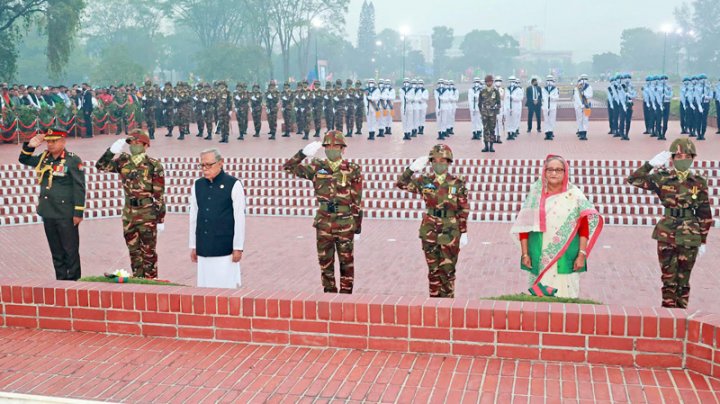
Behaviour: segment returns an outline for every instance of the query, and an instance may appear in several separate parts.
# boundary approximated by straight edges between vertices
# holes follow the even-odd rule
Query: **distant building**
[[[421,51],[426,61],[432,61],[433,57],[433,53],[432,40],[431,35],[425,34],[410,34],[407,38],[407,48]]]
[[[536,26],[523,26],[521,31],[514,36],[518,40],[520,49],[523,50],[534,51],[538,51],[543,50],[545,45],[544,40],[544,34],[542,31],[538,30]]]

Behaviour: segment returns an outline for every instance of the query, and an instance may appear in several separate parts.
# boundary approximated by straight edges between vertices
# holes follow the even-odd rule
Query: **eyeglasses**
[[[558,174],[566,172],[564,168],[554,168],[556,169],[550,168],[546,168],[545,171],[547,173],[558,173]]]
[[[198,168],[201,169],[209,169],[219,162],[219,160],[212,163],[202,163],[198,165]]]

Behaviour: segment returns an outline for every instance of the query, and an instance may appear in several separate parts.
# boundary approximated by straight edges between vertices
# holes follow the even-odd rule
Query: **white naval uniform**
[[[468,105],[470,112],[471,116],[472,132],[482,132],[483,129],[482,120],[478,103],[479,103],[479,98],[482,88],[480,85],[471,87],[468,91]]]
[[[508,87],[505,99],[506,106],[505,110],[507,118],[506,122],[507,132],[513,133],[519,130],[522,113],[522,101],[524,97],[524,91],[520,86]]]
[[[378,117],[378,112],[382,113],[382,109],[380,106],[381,95],[381,91],[378,87],[367,88],[369,89],[365,97],[366,114],[367,118],[368,132],[377,132],[380,120],[381,117]]]
[[[557,105],[559,98],[559,90],[556,86],[550,87],[546,86],[542,88],[542,105],[544,125],[546,132],[553,132],[556,123]]]
[[[584,107],[582,103],[581,94],[580,90],[576,87],[573,93],[573,99],[574,107],[576,112],[576,116],[579,116],[578,123],[578,129],[580,132],[584,132],[588,130],[589,126],[589,117],[585,115],[584,110],[583,112]],[[582,92],[582,93],[586,98],[588,105],[592,105],[592,100],[593,92],[592,87],[587,83],[586,86]]]

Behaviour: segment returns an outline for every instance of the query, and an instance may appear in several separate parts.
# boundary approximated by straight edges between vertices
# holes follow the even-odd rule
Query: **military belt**
[[[683,218],[692,218],[696,217],[695,210],[690,208],[665,208],[665,213],[664,211],[666,217]]]
[[[338,205],[333,202],[320,202],[320,210],[330,213],[347,213],[351,212],[350,206],[344,205]]]
[[[455,211],[451,211],[444,209],[428,209],[427,212],[428,215],[441,218],[451,218],[456,216],[456,212]]]
[[[130,198],[127,202],[129,206],[134,207],[144,207],[144,206],[152,204],[154,202],[153,198],[145,198],[137,199]]]

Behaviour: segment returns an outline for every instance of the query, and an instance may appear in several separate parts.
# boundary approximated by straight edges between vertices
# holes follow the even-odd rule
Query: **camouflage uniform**
[[[307,88],[307,82],[303,82],[297,92],[297,97],[295,101],[295,106],[297,109],[297,118],[298,132],[304,134],[303,139],[306,140],[309,138],[309,115],[311,112],[311,105],[310,94]]]
[[[135,277],[155,279],[157,275],[157,254],[156,250],[157,232],[157,223],[163,223],[166,211],[164,199],[165,182],[163,166],[159,161],[146,155],[141,156],[139,163],[133,161],[136,157],[124,152],[114,159],[115,155],[108,149],[97,162],[95,167],[99,170],[119,174],[124,189],[125,199],[122,215],[124,237],[129,250],[132,270]],[[135,131],[127,138],[128,142],[135,139],[149,145],[149,138],[141,131]]]
[[[629,184],[654,192],[659,198],[661,203],[665,208],[665,215],[656,225],[651,237],[658,242],[658,257],[662,273],[662,307],[671,307],[686,308],[689,300],[690,287],[689,280],[698,252],[699,245],[706,243],[708,233],[713,221],[709,201],[707,179],[689,170],[686,179],[682,173],[674,169],[658,168],[653,173],[653,167],[647,162],[626,179]],[[688,138],[675,139],[670,148],[670,152],[696,155],[695,147]]]
[[[346,120],[346,137],[352,137],[354,127],[355,117],[355,109],[356,101],[355,95],[356,91],[353,87],[353,82],[351,79],[347,79],[346,82],[345,114]]]
[[[362,130],[363,122],[366,116],[364,105],[364,91],[362,88],[362,83],[359,79],[355,83],[355,90],[354,94],[355,100],[355,122],[356,130],[355,134],[362,135]]]
[[[157,123],[156,122],[156,112],[157,102],[159,95],[155,88],[152,85],[151,80],[145,81],[145,86],[142,91],[142,105],[145,120],[150,139],[154,139],[154,135]]]
[[[275,139],[276,132],[277,128],[278,110],[278,103],[280,98],[280,94],[276,87],[274,80],[269,85],[267,91],[265,95],[265,103],[266,107],[268,124],[270,129],[269,134],[271,139]]]
[[[335,129],[342,132],[345,119],[346,107],[346,101],[347,94],[346,90],[342,86],[342,80],[337,79],[335,85],[333,97],[334,105],[334,119]]]
[[[467,221],[469,210],[465,180],[447,173],[443,176],[439,176],[434,173],[416,176],[411,169],[407,168],[395,185],[400,189],[421,195],[425,202],[427,211],[423,216],[419,234],[428,267],[429,291],[430,297],[454,297],[456,273],[456,265],[460,248],[460,242],[461,234],[467,232]],[[452,162],[452,152],[446,144],[435,145],[430,154],[430,159],[436,158],[445,158]]]
[[[324,115],[326,123],[326,131],[333,130],[334,126],[334,96],[334,91],[330,82],[326,82],[325,90],[323,92],[323,101]]]
[[[310,96],[312,109],[313,124],[315,131],[314,137],[319,137],[322,126],[323,104],[323,93],[320,87],[320,81],[315,80],[312,91]]]
[[[483,140],[485,144],[485,149],[482,151],[494,151],[493,145],[495,141],[495,128],[497,121],[497,115],[500,108],[500,92],[494,87],[488,88],[486,85],[481,91],[479,97],[479,105],[481,117],[483,125]]]
[[[227,84],[223,81],[219,81],[218,86],[216,103],[217,121],[217,127],[221,136],[220,143],[228,143],[230,128],[230,114],[232,110],[232,95],[227,88]]]
[[[262,105],[263,95],[260,89],[259,84],[254,84],[252,88],[252,92],[250,94],[251,113],[252,115],[255,132],[254,137],[259,137],[261,128]]]
[[[115,135],[119,135],[121,132],[128,133],[128,112],[129,108],[128,101],[128,96],[126,92],[124,87],[120,87],[120,88],[115,95],[113,102],[113,117],[115,118],[116,126],[116,131]]]
[[[202,100],[204,96],[204,86],[201,82],[196,88],[192,90],[193,109],[194,113],[195,120],[197,125],[198,133],[195,137],[202,137],[204,133],[205,123],[204,118],[206,111],[206,102],[203,102]]]
[[[238,140],[243,140],[246,133],[247,135],[249,104],[249,96],[244,83],[237,83],[235,92],[234,93],[234,102],[236,110],[236,117],[238,126],[239,134]]]
[[[176,102],[178,113],[177,121],[180,133],[178,140],[184,139],[185,135],[189,135],[189,126],[192,118],[193,106],[192,91],[189,85],[185,81],[177,84],[174,101]]]
[[[290,84],[286,82],[283,87],[282,100],[282,113],[284,124],[284,130],[283,137],[289,137],[292,130],[292,115],[294,107],[294,96],[290,88]]]
[[[212,138],[214,124],[216,116],[216,106],[217,98],[216,93],[209,83],[205,83],[203,92],[203,96],[208,102],[203,101],[205,109],[204,119],[207,131],[207,135],[204,140],[211,140]]]
[[[337,293],[334,269],[335,252],[337,248],[340,264],[340,293],[352,293],[354,278],[354,234],[360,234],[362,219],[361,199],[362,187],[362,175],[359,165],[343,159],[334,167],[327,159],[314,159],[308,164],[301,164],[305,156],[301,150],[285,163],[284,170],[289,173],[312,181],[319,205],[313,225],[316,229],[318,258],[321,269],[321,277],[324,293]],[[345,145],[343,133],[331,130],[324,136],[323,145]]]
[[[172,133],[174,125],[175,115],[175,96],[174,91],[172,87],[172,83],[166,82],[164,87],[161,93],[162,104],[164,112],[164,123],[168,131],[165,137],[172,137]]]

